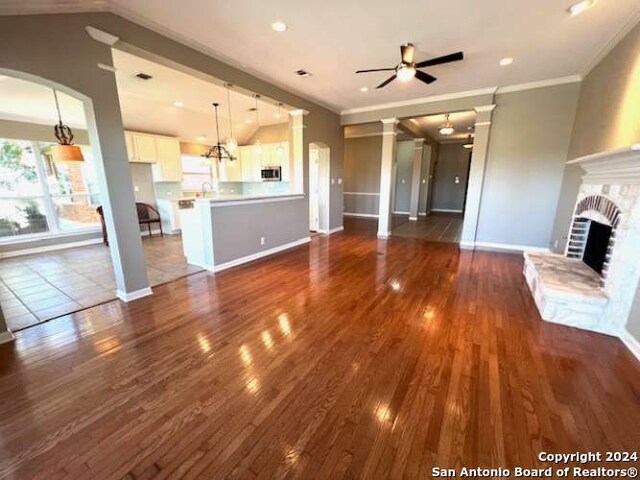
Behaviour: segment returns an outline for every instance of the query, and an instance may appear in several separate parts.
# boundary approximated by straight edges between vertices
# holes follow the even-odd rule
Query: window
[[[194,192],[201,191],[203,182],[209,182],[214,184],[214,188],[217,181],[217,175],[216,168],[210,164],[208,160],[202,157],[190,156],[182,156],[181,160],[183,173],[182,187],[184,191]]]
[[[33,235],[54,234],[95,229],[101,222],[95,210],[99,204],[99,192],[91,149],[82,147],[85,162],[53,162],[47,152],[51,144],[14,140],[0,139],[0,239],[5,240]]]

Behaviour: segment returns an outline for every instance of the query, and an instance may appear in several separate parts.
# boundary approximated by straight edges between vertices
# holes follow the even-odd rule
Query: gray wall
[[[309,237],[308,218],[308,202],[304,199],[294,199],[285,201],[275,201],[264,203],[241,204],[212,208],[211,213],[211,218],[213,230],[214,262],[218,265],[254,254],[269,249]],[[260,237],[265,237],[265,246],[260,245]]]
[[[582,82],[569,153],[570,159],[640,143],[640,86],[638,64],[640,57],[640,23],[588,74]],[[575,165],[566,167],[553,230],[553,241],[558,243],[557,250],[561,252],[564,248],[582,173],[581,168]]]
[[[382,139],[381,135],[350,138],[344,139],[344,197],[344,212],[370,215],[378,215],[379,195],[356,195],[352,193],[379,193],[380,183],[380,170]]]
[[[263,126],[259,128],[253,133],[245,144],[250,145],[254,143],[259,138],[262,143],[268,143],[289,142],[289,123],[285,121],[285,123]]]
[[[450,210],[462,212],[464,208],[465,193],[470,159],[470,151],[463,148],[461,143],[448,143],[446,144],[440,144],[438,157],[434,172],[433,193],[431,208],[433,210]],[[455,177],[458,177],[459,183],[455,182]]]
[[[53,125],[46,125],[24,122],[20,122],[9,120],[0,119],[0,138],[19,140],[29,140],[43,142],[56,142],[57,140],[54,135]],[[73,128],[74,139],[74,143],[81,145],[89,145],[89,138],[86,130]]]
[[[156,197],[152,173],[152,168],[151,164],[139,163],[131,163],[130,166],[131,176],[134,187],[134,193],[136,202],[141,202],[156,206]]]
[[[397,143],[396,158],[396,174],[395,197],[395,201],[393,209],[394,213],[409,213],[410,207],[411,184],[413,173],[413,162],[415,142],[412,140],[406,141],[400,141]]]
[[[477,241],[525,246],[549,247],[553,222],[569,147],[569,140],[574,120],[579,88],[578,83],[543,88],[502,94],[496,96],[497,107],[493,116],[484,183],[479,215]]]

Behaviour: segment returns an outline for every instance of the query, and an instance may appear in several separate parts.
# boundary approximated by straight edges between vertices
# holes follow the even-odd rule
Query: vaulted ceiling
[[[412,0],[393,2],[386,0],[330,0],[302,3],[298,0],[188,0],[153,2],[146,0],[104,0],[88,2],[65,0],[65,5],[74,5],[78,8],[108,8],[126,17],[193,45],[231,63],[280,85],[339,110],[491,87],[512,85],[582,74],[639,18],[640,6],[637,0],[598,0],[594,7],[578,17],[571,17],[565,10],[575,0],[458,0],[447,2]],[[354,75],[356,69],[392,66],[399,62],[399,44],[411,41],[417,46],[417,61],[459,50],[465,51],[465,61],[427,69],[440,80],[429,86],[416,81],[394,82],[380,91],[374,87],[388,76],[388,72]],[[40,11],[59,2],[51,0],[6,0],[4,10]],[[282,34],[272,30],[271,23],[282,20],[288,27]],[[302,68],[312,72],[310,77],[300,78],[293,72]],[[513,64],[502,68],[498,62],[505,57],[513,57]],[[363,87],[370,87],[367,93],[359,91]]]

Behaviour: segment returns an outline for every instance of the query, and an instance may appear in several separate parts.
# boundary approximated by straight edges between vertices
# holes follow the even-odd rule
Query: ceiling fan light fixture
[[[410,65],[403,64],[398,68],[396,72],[397,78],[401,81],[408,81],[416,75],[416,70],[414,66]]]

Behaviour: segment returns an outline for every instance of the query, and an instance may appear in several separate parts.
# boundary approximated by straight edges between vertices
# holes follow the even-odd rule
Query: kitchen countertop
[[[257,194],[253,195],[243,194],[219,194],[208,196],[204,198],[200,197],[195,199],[197,203],[212,203],[239,202],[248,201],[246,202],[264,201],[268,201],[272,199],[301,198],[304,198],[305,195],[301,193],[288,193],[284,194],[272,194],[268,195],[264,194]]]

